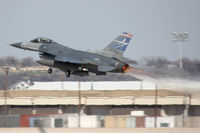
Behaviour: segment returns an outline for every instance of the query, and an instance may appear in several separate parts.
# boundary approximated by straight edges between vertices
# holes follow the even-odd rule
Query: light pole
[[[177,33],[179,32],[172,32],[172,35],[174,35],[175,39],[172,40],[175,42],[179,42],[179,67],[181,70],[183,68],[182,59],[182,44],[180,42],[187,41],[189,37],[189,32]]]
[[[78,77],[78,95],[79,99],[78,108],[78,126],[80,129],[81,125],[80,121],[81,117],[80,119],[81,115],[81,84],[80,77]]]

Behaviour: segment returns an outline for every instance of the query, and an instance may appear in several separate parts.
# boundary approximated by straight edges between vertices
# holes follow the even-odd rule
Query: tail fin
[[[128,45],[133,36],[133,34],[125,32],[124,32],[121,34],[106,47],[103,49],[103,50],[111,52],[115,52],[113,53],[118,54],[121,56],[122,56]]]

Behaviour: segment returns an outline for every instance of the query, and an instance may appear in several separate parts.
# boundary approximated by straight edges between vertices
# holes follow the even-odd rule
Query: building
[[[200,115],[199,108],[200,110],[200,94],[196,93],[192,95],[186,94],[183,92],[179,92],[170,90],[160,89],[157,90],[153,84],[143,84],[141,88],[141,82],[84,82],[86,83],[81,82],[80,100],[80,104],[81,114],[88,115],[99,115],[103,116],[114,115],[130,115],[135,111],[143,111],[145,117],[175,116],[185,120],[186,118],[193,117],[199,117]],[[78,113],[79,105],[79,93],[78,89],[79,83],[77,82],[56,82],[50,83],[34,82],[33,86],[31,86],[25,90],[9,90],[5,99],[4,91],[0,91],[0,106],[1,110],[0,114],[4,114],[3,109],[6,100],[8,111],[7,113],[12,115],[19,114],[48,114],[65,113],[69,114],[74,113]],[[145,85],[149,85],[149,87],[145,87]],[[56,90],[56,86],[58,89]]]

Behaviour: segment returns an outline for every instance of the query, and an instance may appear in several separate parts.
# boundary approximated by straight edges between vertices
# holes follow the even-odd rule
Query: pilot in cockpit
[[[41,38],[37,38],[31,41],[31,42],[38,43],[52,43],[52,40],[45,38],[39,37]]]

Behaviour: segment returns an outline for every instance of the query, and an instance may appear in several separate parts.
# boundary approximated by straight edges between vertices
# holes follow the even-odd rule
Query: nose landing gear
[[[69,70],[65,72],[66,76],[66,77],[70,77],[71,73],[71,71]]]

